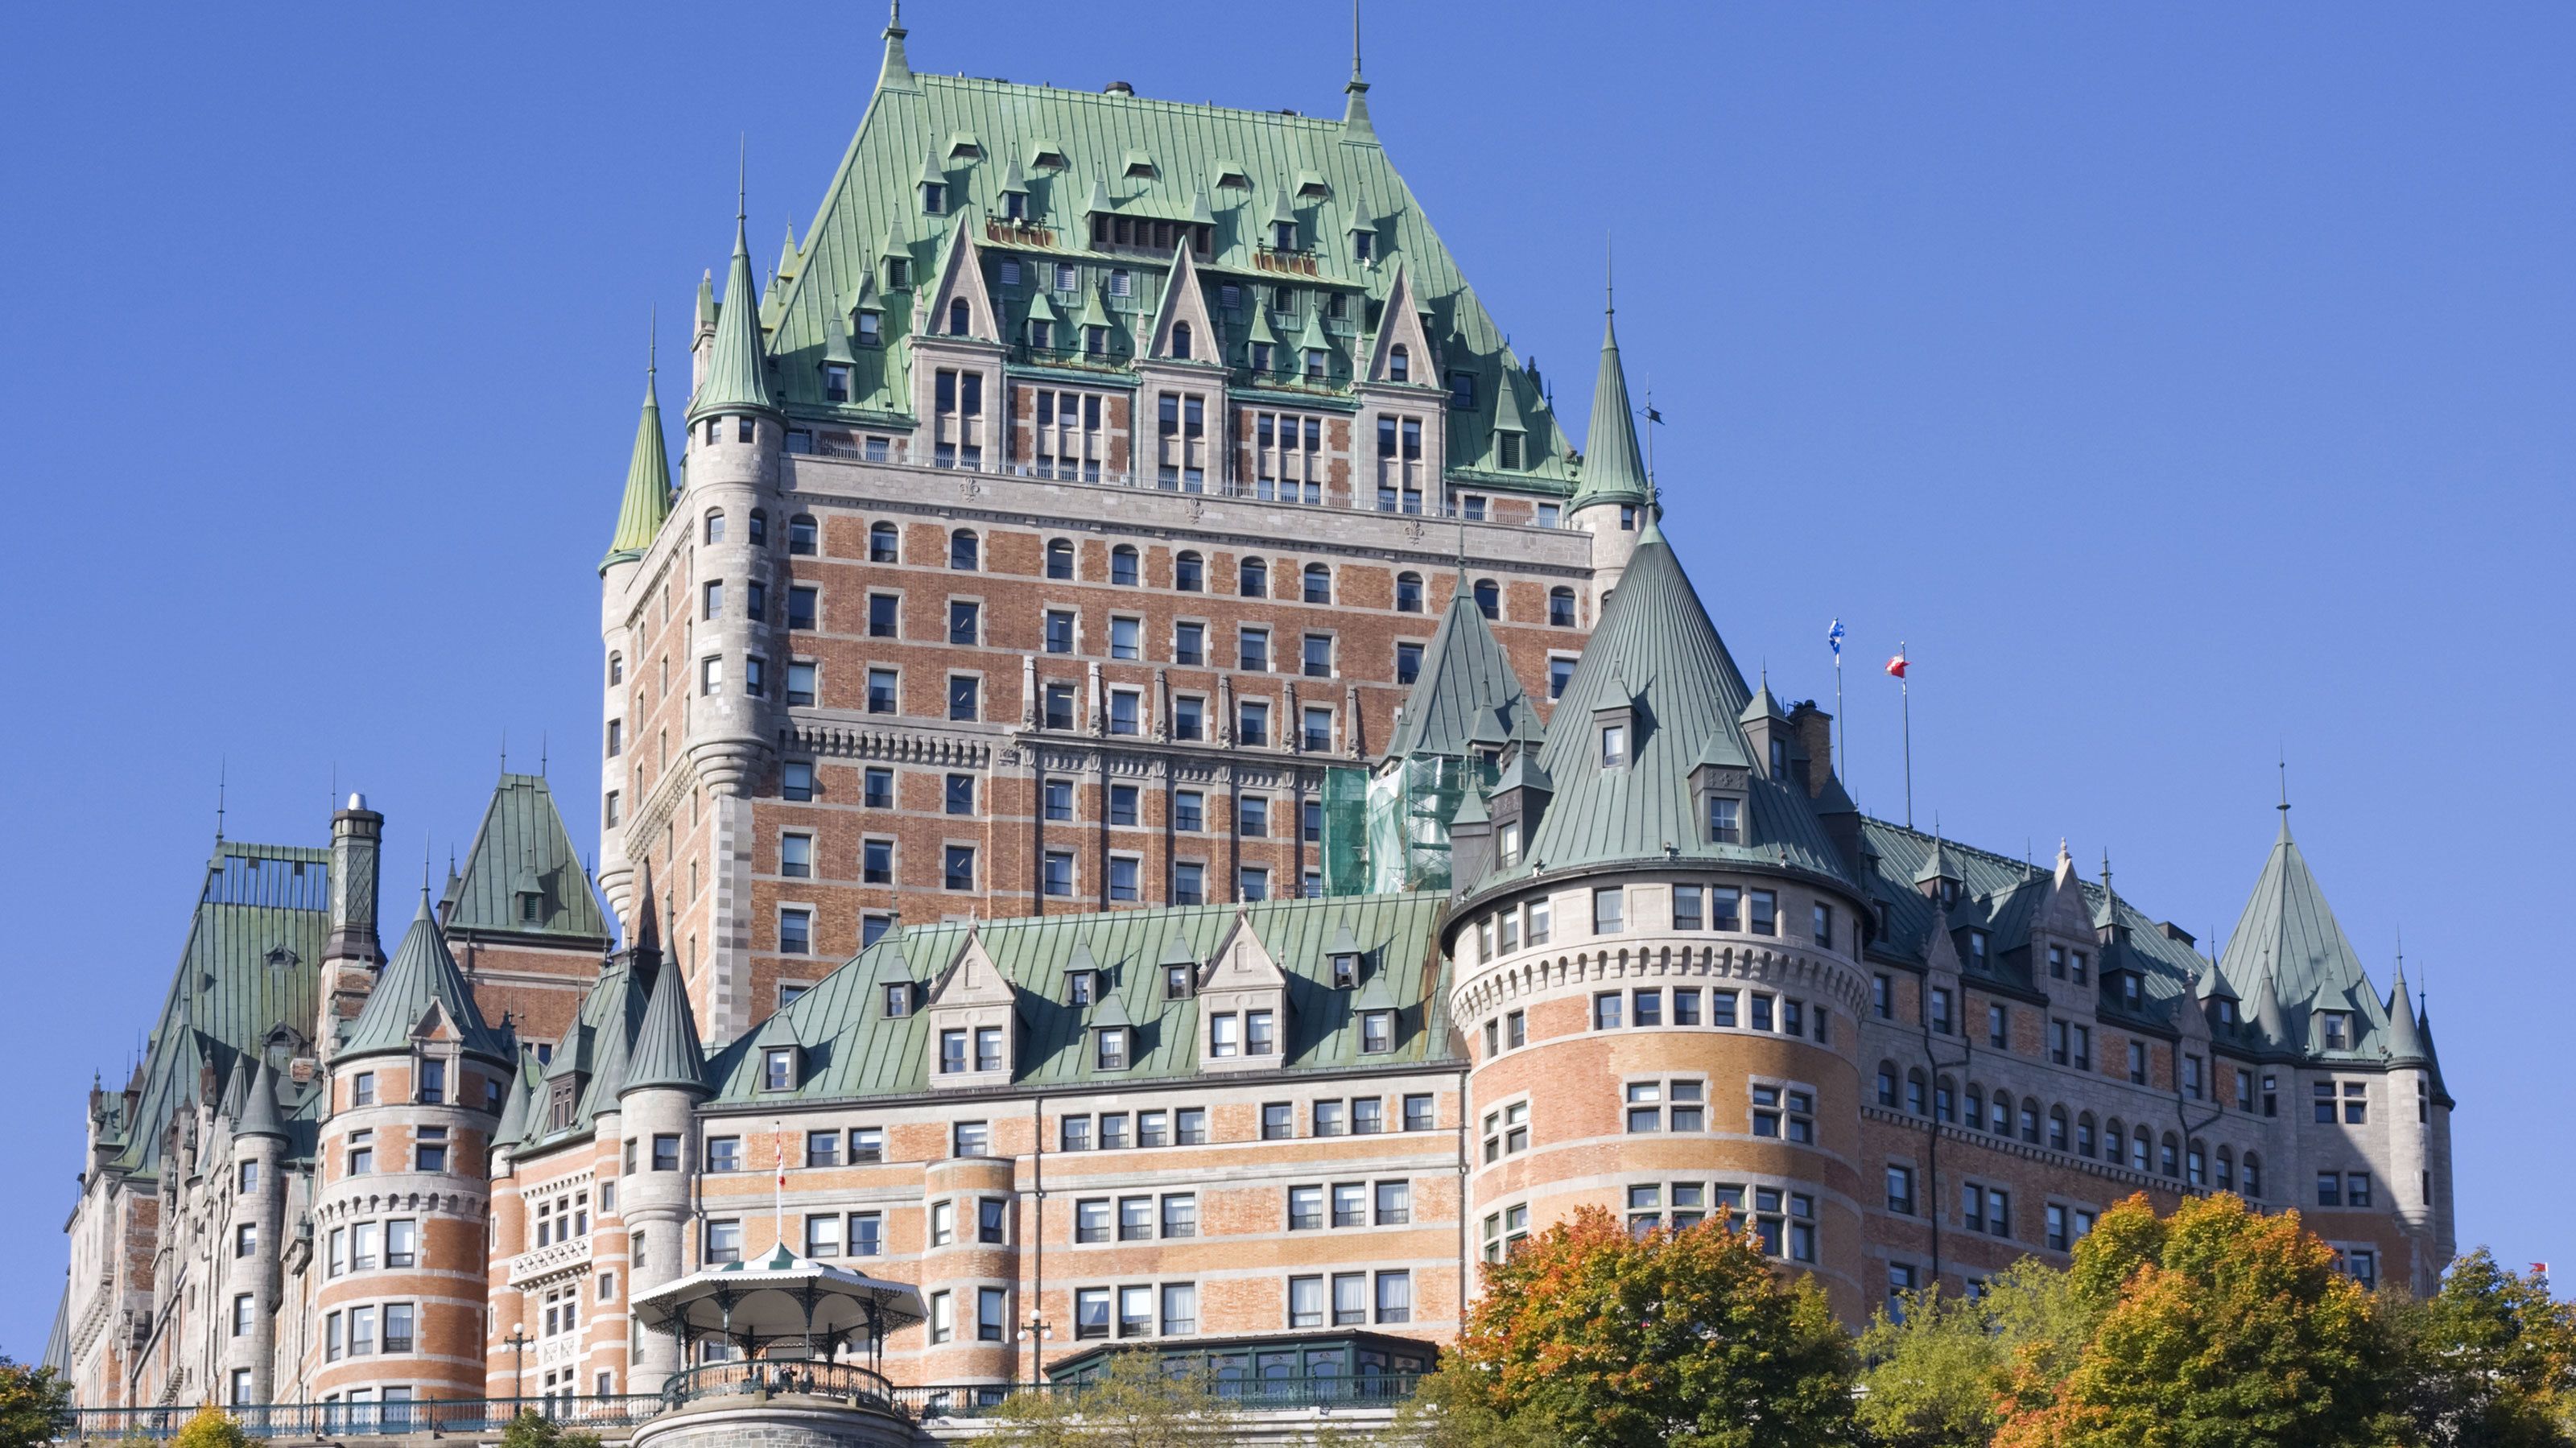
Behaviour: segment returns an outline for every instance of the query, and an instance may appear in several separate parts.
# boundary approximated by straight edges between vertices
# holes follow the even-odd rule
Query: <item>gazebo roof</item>
[[[910,1285],[877,1279],[802,1257],[782,1244],[768,1254],[711,1268],[634,1297],[631,1307],[644,1327],[676,1335],[752,1340],[750,1348],[781,1339],[865,1335],[872,1327],[879,1336],[924,1321],[927,1315],[917,1290]]]

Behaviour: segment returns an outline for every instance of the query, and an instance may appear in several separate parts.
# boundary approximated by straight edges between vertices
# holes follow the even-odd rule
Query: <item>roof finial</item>
[[[1357,81],[1362,78],[1361,13],[1360,0],[1353,0],[1352,9],[1352,80]]]
[[[549,731],[541,731],[540,769],[539,773],[541,778],[545,776],[547,771],[549,744]]]
[[[1605,232],[1605,315],[1615,315],[1615,269],[1614,240],[1612,234]]]
[[[745,221],[747,189],[747,132],[738,133],[738,156],[737,221],[739,230]]]
[[[218,805],[216,839],[219,845],[224,839],[228,774],[228,757],[219,757]]]

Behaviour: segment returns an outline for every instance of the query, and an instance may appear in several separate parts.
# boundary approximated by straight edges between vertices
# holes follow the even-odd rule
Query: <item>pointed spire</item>
[[[528,1106],[533,1090],[532,1056],[523,1054],[517,1070],[504,1090],[502,1110],[493,1132],[492,1143],[496,1148],[515,1144],[526,1135],[529,1118]]]
[[[2430,1059],[2430,1048],[2420,1029],[2414,1005],[2409,997],[2407,981],[2401,957],[2396,966],[2392,993],[2387,1006],[2390,1023],[2388,1054],[2392,1061]]]
[[[705,1054],[698,1034],[680,969],[666,968],[658,972],[629,1060],[626,1079],[619,1091],[620,1097],[644,1089],[680,1089],[707,1095],[708,1087],[704,1077]]]
[[[2299,848],[2290,835],[2284,811],[2281,830],[2221,958],[2221,971],[2239,983],[2266,976],[2276,984],[2284,1006],[2304,1006],[2328,992],[2347,993],[2359,987],[2367,976]]]
[[[736,236],[721,307],[716,312],[713,343],[704,380],[693,397],[687,415],[692,424],[707,415],[722,412],[775,412],[766,381],[766,356],[759,315],[759,291],[750,267],[741,184],[739,180]]]
[[[339,1054],[343,1056],[412,1050],[413,1033],[433,1006],[445,1015],[466,1048],[493,1060],[510,1060],[508,1043],[486,1024],[432,914],[427,889],[423,889],[415,918],[351,1026]]]
[[[670,474],[656,390],[657,337],[648,343],[647,384],[616,529],[602,570],[614,563],[640,558],[658,534],[670,511]]]
[[[1352,59],[1351,76],[1344,88],[1346,95],[1346,112],[1343,124],[1347,136],[1355,138],[1376,139],[1366,97],[1369,87],[1362,70],[1360,12],[1359,0],[1352,0]]]
[[[1644,503],[1647,499],[1646,479],[1615,329],[1615,303],[1605,269],[1605,333],[1579,484],[1568,508],[1569,513],[1600,503]]]
[[[908,33],[901,23],[899,0],[890,0],[890,20],[882,35],[886,43],[877,89],[881,92],[892,90],[910,90],[914,88],[914,77],[909,65],[904,43]]]
[[[277,1100],[275,1075],[263,1055],[249,1078],[245,1102],[235,1128],[235,1135],[239,1137],[259,1136],[286,1139],[288,1132]]]

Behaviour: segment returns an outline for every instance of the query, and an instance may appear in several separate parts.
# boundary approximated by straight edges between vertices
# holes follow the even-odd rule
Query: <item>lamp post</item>
[[[1051,1326],[1043,1316],[1034,1313],[1023,1326],[1023,1335],[1031,1345],[1033,1366],[1031,1385],[1042,1385],[1044,1381],[1043,1368],[1044,1343],[1051,1337]]]
[[[524,1323],[514,1326],[512,1335],[502,1341],[513,1349],[513,1401],[524,1398],[524,1383],[522,1365],[523,1351],[531,1341],[526,1334]]]

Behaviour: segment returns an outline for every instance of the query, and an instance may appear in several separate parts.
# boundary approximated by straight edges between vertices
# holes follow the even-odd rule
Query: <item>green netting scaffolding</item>
[[[1372,773],[1349,768],[1329,771],[1325,783],[1325,880],[1328,895],[1450,889],[1452,881],[1449,828],[1471,776],[1481,788],[1490,786],[1494,770],[1486,763],[1436,755],[1421,755],[1387,763]]]

